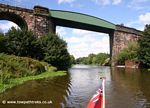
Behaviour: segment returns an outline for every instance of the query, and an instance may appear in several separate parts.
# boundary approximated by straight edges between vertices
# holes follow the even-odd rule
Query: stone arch
[[[0,20],[6,20],[11,21],[18,25],[22,30],[28,30],[28,26],[27,23],[21,16],[16,14],[12,12],[0,12]]]
[[[88,30],[92,31],[105,33],[109,34],[110,38],[110,52],[112,60],[111,63],[113,67],[116,63],[116,58],[117,56],[123,48],[127,46],[129,40],[130,41],[131,40],[136,41],[141,35],[142,37],[142,31],[137,30],[133,28],[126,27],[122,25],[116,25],[112,23],[102,19],[92,16],[80,13],[74,12],[65,11],[61,10],[49,10],[48,8],[39,6],[34,6],[34,8],[32,9],[28,9],[19,7],[9,6],[11,5],[0,4],[0,20],[8,20],[13,22],[17,24],[21,29],[25,29],[33,31],[33,34],[34,32],[35,36],[40,37],[49,32],[51,32],[55,33],[55,29],[57,25],[60,26],[75,28]]]

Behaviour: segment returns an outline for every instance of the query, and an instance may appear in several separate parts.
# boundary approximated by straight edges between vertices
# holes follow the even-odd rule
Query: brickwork
[[[0,4],[0,14],[1,19],[5,20],[3,19],[9,20],[15,23],[22,28],[25,28],[34,32],[35,35],[39,37],[50,31],[53,32],[54,28],[52,24],[53,24],[50,18],[49,19],[50,12],[49,14],[49,9],[44,7],[39,6],[35,6],[33,10],[32,9],[28,9],[17,7],[10,6],[8,5]],[[12,15],[16,16],[16,18],[12,17]],[[17,16],[20,20],[18,22],[17,18]],[[1,16],[3,14],[5,15]]]
[[[35,36],[40,37],[45,34],[49,32],[51,32],[55,33],[56,25],[55,26],[55,21],[53,21],[52,17],[50,17],[49,9],[44,7],[38,6],[34,6],[34,8],[32,9],[25,9],[25,8],[9,6],[9,5],[0,4],[0,20],[9,20],[15,23],[22,28],[27,28],[25,29],[30,30],[34,32]],[[127,47],[128,43],[132,41],[137,41],[138,39],[142,34],[142,32],[137,30],[136,29],[123,26],[119,25],[116,25],[116,30],[112,31],[113,32],[109,34],[110,36],[110,51],[112,63],[112,66],[116,65],[116,58],[120,51],[122,49],[126,47]]]
[[[113,66],[116,65],[117,61],[116,60],[118,55],[123,48],[127,47],[128,43],[133,41],[137,41],[140,36],[142,36],[142,32],[133,28],[131,28],[119,25],[116,25],[116,30],[114,31],[114,35],[112,49],[112,64]]]

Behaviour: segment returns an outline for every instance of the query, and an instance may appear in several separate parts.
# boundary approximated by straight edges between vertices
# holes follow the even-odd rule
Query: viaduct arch
[[[116,25],[112,23],[102,19],[92,16],[84,14],[73,12],[58,10],[49,10],[48,8],[39,6],[34,6],[34,8],[32,9],[28,9],[19,7],[9,6],[11,5],[0,4],[0,20],[7,20],[11,21],[15,23],[22,29],[30,30],[33,31],[36,36],[39,37],[46,33],[51,32],[55,33],[56,31],[56,26],[63,26],[68,27],[81,29],[88,30],[92,31],[105,33],[109,34],[110,40],[110,45],[111,65],[114,67],[117,61],[116,58],[120,51],[122,49],[127,46],[127,44],[131,41],[137,41],[137,40],[142,34],[142,32],[133,28],[126,27],[121,25]]]

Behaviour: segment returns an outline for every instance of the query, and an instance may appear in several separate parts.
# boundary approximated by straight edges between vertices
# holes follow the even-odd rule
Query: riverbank
[[[1,53],[0,56],[0,94],[8,89],[18,85],[22,84],[27,81],[32,80],[42,79],[45,78],[59,76],[65,75],[68,74],[64,71],[57,71],[57,68],[52,66],[45,62],[43,62],[26,57],[20,57],[12,55],[9,55]]]
[[[22,84],[28,81],[33,80],[41,79],[51,77],[52,78],[53,77],[66,75],[67,73],[64,71],[56,71],[58,72],[52,71],[51,72],[49,71],[45,72],[44,72],[38,75],[34,76],[29,76],[20,78],[10,79],[10,83],[6,84],[4,84],[0,83],[0,93],[5,92],[3,91],[7,91],[6,90],[11,88]]]

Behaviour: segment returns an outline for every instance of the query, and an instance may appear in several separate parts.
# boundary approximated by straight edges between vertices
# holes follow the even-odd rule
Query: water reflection
[[[145,71],[143,70],[124,68],[114,68],[97,66],[79,65],[74,65],[69,71],[67,76],[58,77],[34,81],[30,81],[24,84],[9,90],[4,93],[0,95],[0,101],[5,100],[44,100],[49,101],[50,99],[53,103],[49,105],[50,104],[42,105],[16,105],[12,104],[8,105],[8,104],[4,105],[0,104],[0,108],[55,108],[63,108],[67,107],[76,108],[86,108],[87,105],[90,99],[98,88],[100,83],[100,79],[98,79],[102,76],[106,76],[106,107],[109,108],[148,108],[148,103],[150,103],[150,85],[149,87],[150,81],[150,72]]]
[[[105,67],[91,66],[81,65],[77,65],[73,67],[69,70],[70,74],[71,88],[71,93],[68,97],[68,100],[66,106],[69,107],[82,108],[86,108],[87,104],[90,99],[95,93],[99,86],[100,80],[100,76],[105,76],[105,75],[109,69],[109,67]]]
[[[54,79],[49,78],[41,80],[31,81],[28,82],[22,85],[9,90],[4,93],[0,95],[0,101],[5,100],[9,100],[18,101],[16,100],[22,101],[20,100],[25,101],[31,100],[34,101],[50,101],[50,100],[54,103],[50,104],[45,104],[47,105],[42,104],[24,105],[22,104],[18,105],[10,104],[0,105],[0,108],[61,108],[59,107],[63,104],[61,103],[65,103],[64,98],[64,96],[67,96],[68,87],[70,86],[70,81],[68,75],[66,76],[58,77],[52,78]]]
[[[128,105],[128,108],[147,108],[142,106],[146,106],[150,102],[149,97],[150,99],[150,93],[149,95],[150,87],[148,85],[150,82],[150,78],[149,80],[150,74],[144,70],[135,69],[127,68],[112,68],[111,74],[112,80],[111,82],[114,84],[111,88],[112,88],[116,89],[112,91],[109,93],[114,92],[116,92],[116,94],[117,95],[113,96],[114,93],[111,95],[110,96],[115,98],[117,101],[117,102],[115,102],[111,101],[110,108],[118,107],[118,106],[122,108],[126,108]],[[126,105],[125,106],[121,106],[121,104],[122,102],[122,105]],[[113,99],[111,98],[106,98],[109,99]],[[118,104],[117,103],[118,101]]]

